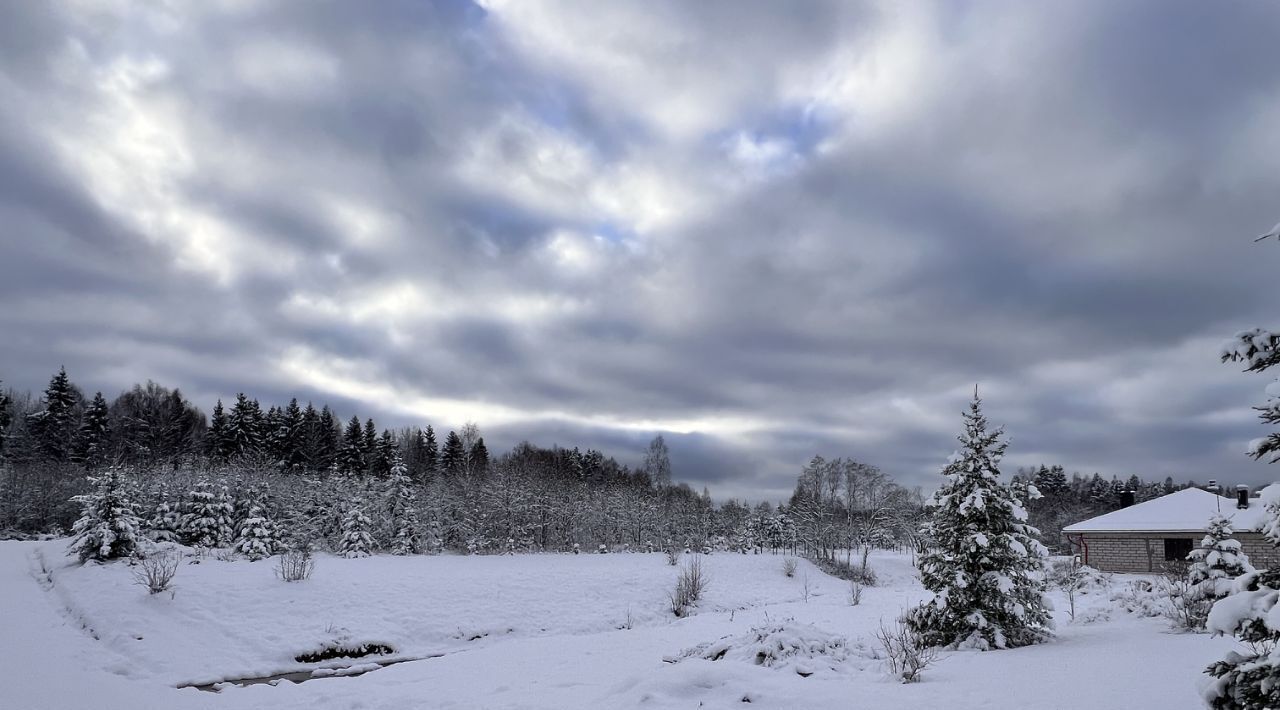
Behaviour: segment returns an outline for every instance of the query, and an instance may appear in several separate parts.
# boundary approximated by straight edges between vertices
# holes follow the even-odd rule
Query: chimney
[[[1135,492],[1131,490],[1123,490],[1120,495],[1120,507],[1123,509],[1132,506],[1135,501]]]
[[[1249,506],[1249,488],[1245,485],[1236,485],[1237,509],[1247,509]]]

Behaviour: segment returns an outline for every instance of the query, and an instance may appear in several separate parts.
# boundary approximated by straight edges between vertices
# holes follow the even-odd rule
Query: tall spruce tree
[[[218,399],[213,409],[209,427],[206,431],[204,447],[206,455],[212,460],[218,462],[225,462],[231,452],[231,445],[229,433],[229,420],[224,410],[222,400]]]
[[[479,437],[472,447],[468,457],[468,465],[472,476],[483,476],[487,474],[490,465],[489,454],[486,446],[483,437]]]
[[[423,443],[421,455],[422,461],[422,481],[428,481],[438,473],[439,467],[439,454],[437,440],[432,426],[428,424],[423,437]]]
[[[317,426],[317,432],[311,465],[311,469],[317,471],[326,471],[333,466],[341,444],[341,428],[339,423],[328,406],[324,405],[321,409]]]
[[[353,474],[365,471],[364,436],[359,417],[353,414],[344,432],[342,444],[336,455],[334,464],[339,471]]]
[[[79,427],[83,395],[70,381],[64,368],[60,368],[59,372],[52,378],[44,393],[43,410],[32,415],[29,419],[29,427],[34,435],[42,456],[48,460],[59,461],[69,460],[73,447],[75,434]]]
[[[262,450],[262,416],[260,408],[256,400],[249,400],[244,393],[238,393],[229,417],[227,437],[228,443],[228,452],[230,456],[252,456],[260,454]]]
[[[451,430],[447,436],[440,457],[440,468],[442,473],[449,478],[461,477],[464,473],[467,457],[461,438],[456,432]]]
[[[419,521],[413,484],[408,474],[408,469],[397,453],[393,453],[386,493],[392,555],[401,555],[414,554],[420,550],[420,543],[418,531]]]
[[[12,399],[5,390],[0,389],[0,459],[4,458],[6,454],[6,445],[8,436],[8,432],[12,419],[11,406],[12,408]],[[0,380],[0,385],[4,382]]]
[[[1026,510],[1010,489],[1000,483],[998,465],[1006,449],[1001,430],[990,431],[976,392],[964,417],[965,432],[958,437],[962,447],[956,459],[943,470],[946,480],[931,501],[933,513],[923,532],[935,543],[918,561],[923,583],[935,598],[909,611],[905,620],[927,645],[1000,649],[1038,643],[1049,637],[1052,623],[1044,597],[1044,560],[1048,552],[1035,538],[1037,531],[1026,523]]]
[[[89,469],[95,469],[104,463],[108,454],[110,432],[109,427],[109,412],[108,405],[101,392],[97,392],[84,414],[76,442],[75,459]]]

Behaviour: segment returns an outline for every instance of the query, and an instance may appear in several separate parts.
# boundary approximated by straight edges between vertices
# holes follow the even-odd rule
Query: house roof
[[[1237,509],[1235,499],[1225,497],[1197,488],[1188,488],[1067,526],[1063,529],[1063,533],[1120,532],[1198,532],[1204,530],[1211,516],[1219,512],[1231,518],[1235,530],[1259,531],[1266,517],[1264,510],[1265,503],[1280,496],[1280,483],[1265,488],[1259,498],[1250,498],[1248,509]]]

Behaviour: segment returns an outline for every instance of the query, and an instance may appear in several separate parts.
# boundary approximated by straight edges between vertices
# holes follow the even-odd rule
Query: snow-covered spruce
[[[227,546],[234,537],[233,518],[234,509],[224,487],[220,493],[214,494],[208,481],[199,481],[189,494],[182,520],[180,536],[184,543],[191,546],[209,548]]]
[[[342,535],[337,552],[343,556],[349,558],[366,557],[370,555],[373,547],[370,533],[371,521],[364,513],[359,499],[353,499],[344,515],[342,523]]]
[[[1248,648],[1248,652],[1230,651],[1224,659],[1209,666],[1205,671],[1215,679],[1205,688],[1205,700],[1211,707],[1222,710],[1240,710],[1280,706],[1280,619],[1276,619],[1277,603],[1280,598],[1280,568],[1243,573],[1231,584],[1231,594],[1215,603],[1209,615],[1206,628],[1214,634],[1232,634]],[[1262,532],[1272,544],[1280,547],[1280,484],[1274,484],[1263,489],[1261,496],[1267,519]]]
[[[418,532],[419,523],[413,484],[408,474],[408,470],[397,451],[391,455],[391,466],[386,493],[390,527],[391,553],[397,555],[417,554],[421,547]]]
[[[1239,333],[1221,349],[1221,361],[1237,361],[1245,363],[1246,371],[1261,372],[1280,365],[1280,331],[1269,331],[1261,328]],[[1245,453],[1256,459],[1267,459],[1269,463],[1280,463],[1280,432],[1274,432],[1269,435],[1250,441]],[[1280,425],[1280,379],[1269,384],[1266,389],[1267,399],[1263,406],[1257,407],[1260,419],[1267,424]]]
[[[118,471],[109,468],[104,474],[88,479],[95,487],[91,493],[76,496],[72,499],[82,506],[82,514],[73,527],[73,537],[68,550],[77,554],[81,562],[89,560],[107,560],[132,556],[137,553],[140,521],[134,512],[125,491],[125,486]]]
[[[1200,546],[1188,555],[1191,565],[1188,571],[1188,579],[1195,593],[1205,599],[1221,599],[1231,592],[1231,580],[1254,570],[1238,541],[1233,538],[1234,532],[1229,518],[1218,513],[1211,518]]]
[[[253,486],[248,493],[246,505],[247,511],[245,518],[240,522],[234,550],[244,555],[250,562],[269,557],[277,552],[280,546],[280,538],[277,524],[269,517],[264,490]]]
[[[146,524],[147,536],[156,543],[170,543],[179,541],[179,532],[181,528],[181,517],[174,505],[169,502],[166,492],[162,489]]]
[[[1001,649],[1037,643],[1049,638],[1052,625],[1045,596],[1044,565],[1048,551],[1033,537],[1039,533],[1027,523],[1023,504],[1010,489],[999,482],[998,464],[1007,446],[1000,430],[989,432],[977,393],[964,416],[965,431],[959,438],[963,448],[943,472],[947,480],[931,500],[932,515],[923,532],[935,543],[918,561],[923,584],[935,597],[907,613],[906,621],[927,645]],[[1028,493],[1035,495],[1034,486],[1028,486]]]

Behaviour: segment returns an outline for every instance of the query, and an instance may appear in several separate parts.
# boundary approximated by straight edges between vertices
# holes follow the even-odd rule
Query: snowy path
[[[289,586],[272,578],[268,564],[206,562],[181,569],[175,596],[150,597],[131,583],[125,566],[70,566],[56,543],[0,543],[0,595],[7,609],[0,633],[0,658],[11,679],[4,706],[33,710],[73,708],[362,708],[743,708],[747,697],[756,708],[877,707],[1016,708],[1030,710],[1069,708],[1198,708],[1199,671],[1231,645],[1228,640],[1167,632],[1165,622],[1114,612],[1112,621],[1063,626],[1055,642],[1001,653],[948,653],[917,685],[904,686],[885,679],[877,661],[864,655],[809,677],[735,661],[662,661],[688,647],[790,618],[871,646],[875,627],[922,596],[906,560],[887,555],[875,561],[884,583],[866,591],[862,606],[848,606],[843,584],[805,565],[814,594],[804,602],[801,579],[781,576],[778,557],[714,555],[705,559],[713,582],[696,616],[675,621],[662,607],[673,573],[657,555],[373,558],[365,561],[323,558],[312,581]],[[443,657],[391,666],[358,677],[228,688],[217,694],[172,687],[195,678],[265,675],[300,667],[291,658],[336,630],[352,639],[387,641],[405,656],[444,651]],[[55,586],[41,588],[40,550]],[[630,608],[634,628],[619,629]],[[79,627],[83,620],[95,629],[96,639]]]

